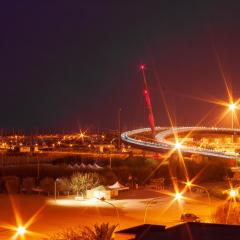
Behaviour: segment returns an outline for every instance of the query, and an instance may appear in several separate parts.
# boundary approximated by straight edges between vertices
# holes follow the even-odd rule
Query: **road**
[[[118,230],[120,229],[136,225],[143,224],[143,222],[146,205],[152,197],[161,197],[149,206],[146,216],[146,223],[160,224],[170,226],[179,223],[179,219],[182,212],[191,212],[196,214],[204,221],[209,221],[209,209],[213,210],[224,201],[212,199],[210,207],[206,195],[197,195],[188,193],[188,199],[180,202],[173,200],[173,197],[165,195],[159,192],[147,190],[136,190],[126,194],[121,198],[129,198],[110,201],[118,208],[118,214],[115,208],[106,203],[99,200],[91,201],[78,201],[71,198],[57,199],[57,201],[51,198],[47,198],[43,196],[31,195],[13,195],[11,198],[6,195],[0,195],[0,209],[1,215],[0,224],[0,228],[7,224],[16,225],[13,208],[13,205],[19,211],[23,224],[27,222],[39,209],[43,208],[34,221],[28,229],[38,234],[30,235],[25,239],[42,239],[52,233],[68,227],[83,225],[91,225],[96,223],[109,222],[112,224],[119,224]],[[11,239],[13,232],[0,232],[0,239]],[[168,203],[173,202],[171,206]],[[119,221],[118,219],[119,212]]]

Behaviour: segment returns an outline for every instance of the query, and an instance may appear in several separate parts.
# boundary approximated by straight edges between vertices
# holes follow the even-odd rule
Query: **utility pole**
[[[120,107],[118,110],[118,147],[120,150],[121,140],[121,113],[122,109]]]

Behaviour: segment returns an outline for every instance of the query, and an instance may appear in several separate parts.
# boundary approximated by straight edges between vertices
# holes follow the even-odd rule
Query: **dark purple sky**
[[[176,115],[178,125],[194,125],[213,105],[194,100],[185,96],[212,97],[227,99],[223,80],[220,73],[214,48],[214,45],[222,61],[224,70],[231,82],[237,98],[240,91],[240,1],[178,1],[80,1],[31,1],[1,1],[0,14],[1,35],[0,42],[0,68],[1,90],[0,99],[1,107],[0,128],[43,129],[66,129],[71,130],[92,125],[101,128],[117,128],[117,110],[122,107],[122,123],[125,128],[132,128],[147,125],[146,110],[142,93],[143,82],[137,66],[142,62],[146,63],[148,77],[157,124],[168,124],[160,92],[162,88],[172,113]],[[211,125],[215,115],[211,115],[205,122]]]

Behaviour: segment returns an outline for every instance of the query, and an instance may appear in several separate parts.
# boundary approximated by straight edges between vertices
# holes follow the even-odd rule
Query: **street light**
[[[207,189],[207,188],[204,187],[199,185],[194,184],[193,185],[191,181],[187,181],[186,184],[187,188],[188,186],[189,188],[193,186],[200,189],[204,190],[204,193],[205,191],[208,197],[209,212],[209,218],[211,215],[211,200],[209,192]]]
[[[229,193],[229,197],[233,199],[235,199],[236,198],[238,194],[237,190],[233,189],[231,189]]]
[[[19,227],[14,227],[1,230],[0,233],[5,233],[15,231],[14,239],[19,236],[24,237],[24,235],[25,235],[27,231],[25,226],[17,226]]]
[[[54,198],[56,202],[56,200],[57,196],[56,198],[57,186],[57,182],[58,182],[61,180],[57,178],[56,180],[55,178],[54,185]]]
[[[193,186],[191,185],[193,184],[189,181],[185,184],[189,187]]]
[[[231,111],[234,112],[236,108],[236,104],[234,103],[230,103],[232,104],[228,104],[230,105],[228,106]]]
[[[235,111],[237,108],[237,107],[236,103],[230,103],[228,106],[228,107],[231,112],[231,126],[233,132],[234,126],[234,115]],[[232,135],[232,144],[234,141],[234,135]]]
[[[162,198],[162,195],[161,197],[157,197],[153,198],[147,202],[147,204],[145,208],[144,215],[144,223],[145,225],[147,215],[147,211],[150,206],[152,203],[154,201]]]
[[[229,109],[231,112],[231,123],[232,125],[231,126],[233,130],[234,127],[234,113],[236,109],[237,108],[236,103],[232,103],[228,105]]]
[[[175,195],[175,199],[179,201],[180,200],[183,198],[182,195],[182,193],[176,193]]]
[[[182,148],[182,144],[177,140],[175,144],[175,148],[178,149],[178,150]]]
[[[120,150],[121,138],[121,114],[122,108],[119,108],[118,111],[118,147]]]
[[[144,224],[146,223],[147,211],[150,206],[151,205],[153,201],[160,199],[162,199],[162,196],[158,197],[157,197],[150,199],[147,203],[147,204],[145,208],[144,215]],[[174,199],[179,201],[183,198],[182,193],[177,193],[174,195]]]
[[[21,226],[19,226],[16,230],[17,234],[20,236],[25,236],[23,235],[27,232],[26,231],[25,227]]]
[[[111,145],[110,148],[110,159],[108,160],[110,160],[109,164],[111,165],[109,165],[111,169],[112,167],[112,162],[111,149]],[[113,138],[110,143],[112,146],[112,144],[115,139],[116,138]]]
[[[120,224],[120,220],[118,208],[112,203],[107,201],[103,198],[95,198],[97,199],[108,204],[114,208],[116,212],[118,223],[119,226]]]

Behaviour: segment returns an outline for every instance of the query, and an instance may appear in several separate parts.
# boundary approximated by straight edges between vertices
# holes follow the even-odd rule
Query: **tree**
[[[85,227],[82,232],[82,240],[113,240],[113,234],[117,226],[118,225],[109,225],[109,223],[103,223],[100,225],[95,224],[93,228]]]
[[[77,196],[80,192],[80,194],[85,195],[87,190],[95,187],[99,185],[99,183],[100,183],[98,174],[94,173],[84,173],[86,174],[78,173],[79,172],[72,174],[70,181],[70,185],[72,190],[77,193]]]

